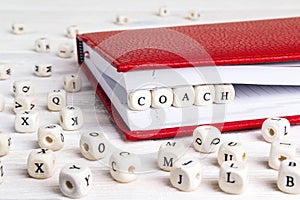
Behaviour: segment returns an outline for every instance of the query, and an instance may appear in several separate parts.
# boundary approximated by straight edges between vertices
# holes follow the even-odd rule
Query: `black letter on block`
[[[37,168],[35,172],[36,173],[44,173],[43,169],[42,171],[42,165],[43,167],[44,163],[33,163],[35,164]]]
[[[163,166],[167,166],[172,167],[173,165],[173,158],[171,158],[170,157],[169,162],[165,156],[164,158],[164,162]]]
[[[294,182],[294,178],[290,176],[286,176],[287,180],[286,186],[289,187],[293,187],[295,185]]]
[[[235,183],[235,181],[234,180],[230,180],[230,178],[231,172],[227,172],[227,182],[230,183]]]

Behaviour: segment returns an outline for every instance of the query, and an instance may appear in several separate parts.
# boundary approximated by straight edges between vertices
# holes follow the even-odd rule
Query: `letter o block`
[[[111,145],[107,137],[104,133],[94,132],[87,132],[82,135],[80,141],[80,150],[83,156],[88,159],[91,160],[98,160],[103,158],[109,154],[111,149]]]
[[[168,88],[158,88],[160,89],[156,89],[152,90],[152,107],[155,108],[166,108],[171,106],[173,101],[173,94],[172,89]]]

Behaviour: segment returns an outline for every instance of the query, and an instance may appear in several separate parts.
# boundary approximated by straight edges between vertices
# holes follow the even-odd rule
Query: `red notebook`
[[[84,71],[94,87],[100,99],[117,126],[127,139],[132,140],[149,139],[171,137],[191,134],[194,128],[203,123],[176,125],[172,126],[172,120],[168,124],[155,129],[134,129],[129,126],[121,106],[117,106],[110,93],[109,87],[116,86],[123,88],[125,93],[131,90],[135,82],[141,83],[148,78],[149,71],[167,74],[168,70],[185,70],[198,69],[208,69],[212,66],[216,69],[227,70],[225,83],[230,81],[230,74],[236,77],[235,70],[230,71],[230,69],[240,69],[245,65],[244,69],[255,66],[257,68],[266,64],[296,61],[300,60],[300,17],[291,18],[225,23],[186,26],[131,30],[88,33],[77,36],[78,61]],[[213,124],[223,131],[259,128],[266,117],[270,117],[267,110],[265,115],[256,117],[250,115],[245,119],[230,115],[230,120],[225,119]],[[300,122],[300,111],[286,112],[282,109],[274,113],[285,117],[293,124]],[[136,77],[139,81],[133,80],[136,74],[146,74],[143,78]],[[118,92],[120,104],[125,104],[122,98],[122,92]],[[298,70],[298,64],[292,63],[293,69]],[[254,80],[250,83],[257,84],[254,76],[247,79]],[[141,119],[142,114],[133,111],[132,115],[138,115]],[[168,77],[170,85],[177,83]],[[277,74],[271,85],[276,85]],[[120,81],[115,77],[124,77]],[[210,83],[219,83],[215,79]],[[290,63],[284,63],[288,68]],[[244,100],[242,105],[248,105]],[[245,90],[243,86],[238,90]],[[289,82],[285,85],[294,84]],[[269,77],[273,78],[270,72]],[[279,80],[278,85],[282,85]]]

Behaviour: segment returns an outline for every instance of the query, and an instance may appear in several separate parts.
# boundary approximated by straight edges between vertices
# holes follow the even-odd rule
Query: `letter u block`
[[[225,161],[238,161],[242,162],[246,161],[246,159],[247,155],[244,147],[241,143],[233,142],[225,142],[220,146],[218,154],[218,162],[220,165]]]

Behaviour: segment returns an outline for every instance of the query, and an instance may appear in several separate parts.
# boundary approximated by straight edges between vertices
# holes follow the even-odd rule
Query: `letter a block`
[[[279,189],[284,192],[286,193],[295,194],[299,194],[300,192],[300,162],[295,160],[286,160],[281,163],[279,170],[277,184]]]

